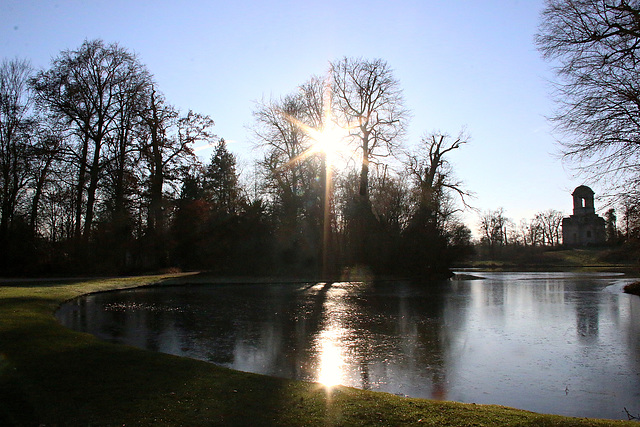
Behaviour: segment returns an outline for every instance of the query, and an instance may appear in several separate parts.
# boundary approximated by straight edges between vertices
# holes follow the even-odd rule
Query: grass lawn
[[[344,387],[326,389],[320,385],[238,372],[203,362],[103,342],[90,335],[71,331],[58,324],[52,314],[62,302],[86,293],[190,279],[172,275],[60,282],[8,282],[0,284],[0,426],[82,426],[181,425],[188,426],[211,425],[275,425],[292,426],[387,425],[478,426],[587,426],[626,425],[627,422],[572,418],[539,414],[498,406],[466,404],[407,398]]]

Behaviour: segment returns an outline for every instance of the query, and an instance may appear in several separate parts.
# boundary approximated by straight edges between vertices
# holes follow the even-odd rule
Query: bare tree
[[[303,197],[305,190],[310,188],[311,180],[315,178],[317,171],[311,171],[308,164],[314,160],[304,156],[311,144],[311,140],[298,123],[304,120],[305,105],[302,101],[304,97],[299,94],[285,96],[280,100],[259,103],[253,114],[256,122],[253,128],[254,136],[258,146],[264,151],[264,157],[260,163],[265,175],[265,187],[282,212],[281,218],[292,225],[296,223],[304,208]]]
[[[411,189],[406,174],[396,174],[387,167],[376,168],[371,181],[371,186],[372,206],[374,214],[378,220],[385,229],[395,233],[399,236],[401,231],[405,229],[408,223],[411,210]]]
[[[636,198],[629,196],[622,199],[622,226],[620,232],[624,234],[624,237],[627,241],[640,239],[640,210],[639,208],[640,204]]]
[[[500,208],[494,211],[488,211],[482,214],[480,220],[480,227],[482,234],[482,240],[488,245],[492,247],[497,246],[504,246],[508,244],[508,229],[510,221],[507,217],[504,216],[504,210]]]
[[[541,224],[534,218],[533,220],[529,221],[522,219],[520,223],[519,228],[520,240],[524,246],[536,246],[544,244],[544,237]]]
[[[52,178],[60,166],[60,161],[64,145],[64,138],[63,131],[55,125],[57,123],[48,123],[43,120],[37,130],[38,136],[34,144],[31,148],[29,158],[30,168],[30,187],[32,195],[31,200],[31,210],[29,218],[29,223],[32,235],[35,236],[38,230],[39,216],[39,211],[42,199],[48,195],[44,194],[49,190]]]
[[[408,117],[399,83],[394,77],[391,69],[386,62],[380,59],[371,60],[344,58],[331,64],[336,105],[343,121],[343,127],[350,129],[350,134],[361,152],[362,158],[359,181],[359,195],[365,202],[369,202],[369,171],[370,163],[381,157],[390,155],[399,144],[404,133]]]
[[[417,184],[418,194],[418,201],[414,217],[425,224],[431,223],[435,226],[442,225],[447,216],[454,212],[450,209],[445,209],[452,205],[444,203],[450,193],[457,195],[466,207],[467,205],[466,198],[471,195],[463,186],[462,182],[455,179],[451,165],[448,160],[448,155],[468,142],[468,138],[464,133],[460,133],[455,139],[446,134],[435,132],[423,136],[420,145],[421,150],[419,154],[413,155],[408,155],[407,167],[410,175]]]
[[[33,122],[30,113],[32,102],[31,92],[29,91],[28,82],[32,71],[29,61],[16,59],[14,60],[3,60],[0,66],[0,242],[5,238],[15,214],[19,203],[19,198],[28,182],[28,153],[32,138],[31,131]]]
[[[177,109],[167,103],[163,95],[156,90],[153,84],[148,89],[145,99],[145,103],[139,111],[140,122],[140,133],[138,137],[138,148],[142,158],[141,170],[148,189],[148,201],[147,230],[152,234],[162,235],[166,231],[165,216],[165,193],[167,185],[177,180],[180,175],[179,169],[183,166],[197,162],[197,158],[193,149],[194,143],[201,142],[212,144],[219,139],[213,132],[214,121],[208,116],[190,111],[182,117]]]
[[[76,187],[76,237],[82,232],[84,239],[88,239],[94,217],[97,191],[102,172],[110,160],[105,158],[103,149],[109,137],[115,138],[114,133],[119,120],[123,101],[133,87],[140,87],[131,83],[147,76],[144,69],[133,54],[116,44],[106,45],[102,40],[84,41],[77,51],[64,51],[54,60],[50,69],[38,73],[32,82],[39,105],[74,128],[79,144],[72,152],[73,161],[78,167]],[[84,212],[84,229],[81,230],[81,219]]]
[[[537,214],[532,222],[532,226],[540,230],[542,234],[543,243],[550,246],[556,246],[560,244],[561,240],[561,231],[562,221],[564,216],[562,212],[552,209],[547,210]]]
[[[539,49],[545,57],[558,63],[556,70],[559,80],[555,85],[558,110],[553,118],[560,131],[564,132],[567,138],[563,143],[565,156],[580,163],[581,171],[595,178],[607,177],[618,183],[634,184],[621,189],[622,193],[636,192],[636,185],[640,178],[640,70],[640,3],[636,0],[547,0],[536,41]]]
[[[263,152],[263,157],[259,164],[263,177],[263,188],[266,192],[275,223],[278,243],[277,247],[283,258],[294,264],[301,262],[320,262],[323,242],[323,225],[332,226],[331,218],[323,222],[325,206],[330,215],[330,204],[324,204],[325,190],[325,170],[324,155],[314,155],[314,133],[324,128],[324,106],[326,93],[320,79],[314,78],[299,87],[297,91],[278,100],[264,101],[258,105],[254,112],[255,123],[253,130],[256,144]]]
[[[163,96],[156,91],[155,86],[151,85],[148,89],[148,94],[146,98],[146,105],[139,112],[141,121],[139,142],[144,174],[149,190],[149,205],[147,221],[147,230],[152,234],[164,234],[165,228],[163,198],[163,192],[168,163],[180,155],[183,147],[175,147],[172,140],[168,134],[170,128],[176,124],[178,119],[178,112],[171,106],[167,104]]]

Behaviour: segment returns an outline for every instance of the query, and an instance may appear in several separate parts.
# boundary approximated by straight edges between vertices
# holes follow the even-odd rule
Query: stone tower
[[[594,192],[587,186],[581,185],[575,189],[572,194],[573,198],[573,215],[563,218],[562,225],[563,243],[568,246],[576,246],[599,245],[604,244],[606,240],[605,223],[604,219],[595,213],[594,200]]]

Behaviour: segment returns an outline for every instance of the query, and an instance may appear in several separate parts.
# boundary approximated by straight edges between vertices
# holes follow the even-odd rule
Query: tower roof
[[[589,187],[585,185],[581,185],[577,187],[576,187],[573,193],[571,194],[574,196],[583,196],[581,197],[588,196],[592,196],[594,195],[594,191]]]

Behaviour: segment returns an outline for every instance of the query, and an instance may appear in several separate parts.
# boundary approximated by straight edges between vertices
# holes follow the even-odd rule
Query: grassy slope
[[[0,286],[0,425],[172,425],[323,425],[389,425],[480,426],[484,425],[569,426],[622,425],[627,423],[543,415],[502,407],[403,398],[388,394],[338,387],[329,391],[319,385],[238,372],[199,361],[176,357],[103,342],[90,335],[71,331],[58,324],[52,314],[61,302],[85,293],[136,286],[170,280],[167,275],[129,278],[93,280],[72,283],[13,283]]]
[[[521,248],[506,248],[501,255],[491,258],[472,261],[470,266],[481,268],[513,270],[551,270],[562,271],[573,270],[626,272],[635,275],[638,271],[638,265],[636,261],[617,259],[613,250],[609,248],[577,248],[558,250],[546,250],[539,248],[525,250]]]

